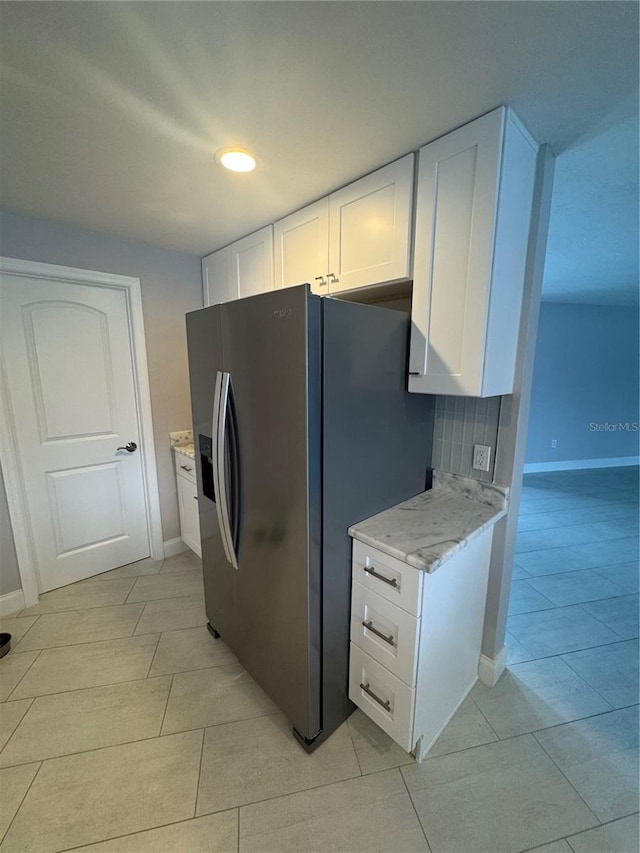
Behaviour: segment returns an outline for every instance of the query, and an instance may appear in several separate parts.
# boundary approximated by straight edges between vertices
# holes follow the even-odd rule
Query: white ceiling
[[[548,142],[559,156],[545,282],[547,299],[627,303],[637,300],[637,158],[638,8],[634,2],[471,2],[200,2],[0,3],[2,207],[202,255],[254,230],[505,102],[512,105],[539,141]],[[262,158],[260,171],[250,176],[224,173],[212,163],[215,150],[232,143],[252,149]]]

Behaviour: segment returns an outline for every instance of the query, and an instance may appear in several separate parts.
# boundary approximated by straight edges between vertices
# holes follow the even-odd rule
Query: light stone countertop
[[[195,453],[193,431],[191,430],[184,430],[182,431],[170,432],[170,445],[175,451],[180,453],[195,461]]]
[[[432,573],[475,538],[507,514],[508,488],[492,484],[487,484],[468,478],[435,470],[433,474],[433,488],[350,527],[348,532],[354,538],[428,573]]]

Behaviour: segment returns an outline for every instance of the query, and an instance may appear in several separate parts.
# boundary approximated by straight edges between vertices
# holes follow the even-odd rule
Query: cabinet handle
[[[180,465],[180,468],[188,472],[192,471],[192,467],[184,465]]]
[[[360,688],[364,690],[371,698],[384,708],[387,712],[391,712],[391,706],[389,700],[384,701],[373,692],[370,688],[369,684],[360,683]]]
[[[388,578],[385,576],[376,572],[375,567],[371,566],[364,566],[364,571],[372,576],[377,579],[395,588],[398,588],[398,582],[396,578]]]
[[[332,283],[337,283],[339,282],[339,278],[336,277],[334,273],[329,273],[328,276],[328,278],[332,279]]]
[[[197,496],[193,496],[193,499],[197,501],[198,499],[198,497]]]
[[[392,635],[387,636],[374,627],[372,621],[362,621],[362,626],[369,630],[384,641],[392,646],[395,646],[394,640],[394,636]]]
[[[320,286],[326,286],[328,282],[327,281],[324,276],[315,276],[315,281],[319,282]]]

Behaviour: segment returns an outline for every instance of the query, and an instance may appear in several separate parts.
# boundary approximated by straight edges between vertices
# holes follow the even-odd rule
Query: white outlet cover
[[[488,472],[490,469],[491,446],[479,445],[474,445],[474,450],[472,467],[475,469]]]

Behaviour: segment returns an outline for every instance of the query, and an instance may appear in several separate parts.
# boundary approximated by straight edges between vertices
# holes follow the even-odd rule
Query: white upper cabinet
[[[511,111],[502,107],[422,148],[419,155],[415,233],[409,390],[415,392],[483,397],[512,393],[537,154],[537,146]]]
[[[230,247],[226,247],[207,256],[202,259],[203,299],[205,307],[237,298],[237,287],[234,291],[230,277]]]
[[[238,298],[242,298],[268,291],[273,289],[274,282],[273,275],[273,226],[270,225],[238,241],[231,245],[231,273],[232,279],[237,285]]]
[[[273,289],[273,226],[270,225],[204,258],[202,262],[203,272],[203,289],[205,306],[253,295]]]
[[[274,224],[274,236],[275,288],[288,287],[307,282],[311,284],[313,292],[322,295],[328,294],[329,244],[329,199],[324,198]]]
[[[329,291],[335,293],[375,284],[411,279],[411,236],[413,189],[414,155],[410,154],[332,194],[329,198]]]
[[[370,285],[411,279],[411,217],[413,194],[414,155],[410,154],[289,216],[275,224],[275,287],[286,287],[308,281],[319,295],[334,294]]]

